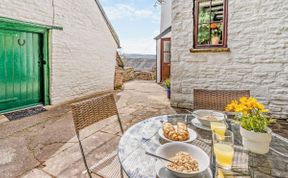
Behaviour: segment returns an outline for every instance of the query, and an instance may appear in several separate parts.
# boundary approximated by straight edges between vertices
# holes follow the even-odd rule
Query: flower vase
[[[213,36],[211,40],[212,44],[213,45],[218,45],[220,41],[220,37],[216,36],[214,36],[214,38]]]

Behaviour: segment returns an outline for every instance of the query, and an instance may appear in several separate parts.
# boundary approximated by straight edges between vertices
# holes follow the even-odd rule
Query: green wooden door
[[[42,61],[41,54],[41,34],[35,33],[26,32],[22,32],[7,30],[0,30],[0,112],[26,107],[38,104],[43,101],[42,80],[42,64],[39,62]]]

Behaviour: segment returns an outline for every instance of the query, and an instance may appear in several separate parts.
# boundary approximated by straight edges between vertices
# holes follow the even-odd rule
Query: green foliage
[[[208,44],[209,40],[210,26],[209,27],[210,16],[208,12],[206,10],[202,9],[199,13],[199,19],[198,36],[198,43],[201,44]]]
[[[209,31],[210,33],[209,25],[207,24],[203,24],[199,25],[198,41],[199,44],[208,44],[209,40]]]
[[[199,24],[208,23],[209,23],[210,20],[210,16],[208,12],[207,12],[204,8],[200,10],[199,15]]]
[[[240,118],[240,125],[245,129],[249,131],[259,132],[261,133],[265,133],[267,132],[267,128],[270,124],[275,122],[274,120],[269,118],[266,114],[262,112],[257,109],[254,109],[252,112],[244,116],[245,115],[241,115]]]
[[[171,84],[170,79],[166,79],[164,82],[165,87],[169,89],[171,86]]]
[[[219,28],[212,30],[211,35],[212,33],[212,37],[220,37],[222,32]]]

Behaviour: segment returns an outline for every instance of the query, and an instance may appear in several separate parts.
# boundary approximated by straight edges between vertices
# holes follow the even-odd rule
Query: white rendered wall
[[[157,66],[156,81],[157,83],[161,82],[161,39],[157,39],[159,40],[156,40],[156,52],[157,56],[156,54],[157,60],[156,58],[157,62]]]
[[[28,22],[32,22],[47,25],[55,25],[63,27],[63,31],[59,30],[54,30],[50,31],[50,78],[51,76],[50,93],[52,104],[61,102],[90,93],[95,92],[113,89],[115,65],[115,60],[117,45],[112,36],[97,5],[94,0],[87,0],[83,1],[75,0],[54,0],[54,9],[52,0],[1,0],[0,5],[0,16],[7,17]]]
[[[167,29],[167,28],[171,26],[171,10],[172,0],[165,0],[165,1],[161,6],[161,22],[160,33]]]

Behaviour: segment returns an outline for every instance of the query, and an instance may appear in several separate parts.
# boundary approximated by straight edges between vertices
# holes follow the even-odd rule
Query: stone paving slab
[[[20,173],[24,173],[27,171],[32,170],[30,169],[36,167],[41,163],[36,159],[35,158],[33,153],[27,146],[27,141],[25,138],[15,137],[9,137],[11,138],[1,139],[0,142],[0,176],[1,178],[16,177],[14,176]]]
[[[24,178],[54,178],[41,170],[37,169],[34,169],[30,171],[24,176],[22,177]]]
[[[76,176],[75,174],[81,173],[84,169],[84,167],[80,150],[78,143],[76,144],[64,151],[52,156],[52,158],[47,160],[45,163],[45,167],[42,169],[49,173],[57,177],[62,177],[64,173],[66,177]],[[83,140],[84,150],[85,154],[88,155],[94,153],[92,152],[97,152],[97,148],[102,145],[106,143],[114,137],[115,137],[115,135],[101,132],[98,132]],[[75,168],[75,165],[79,165],[77,166]],[[74,170],[72,171],[69,170]]]

